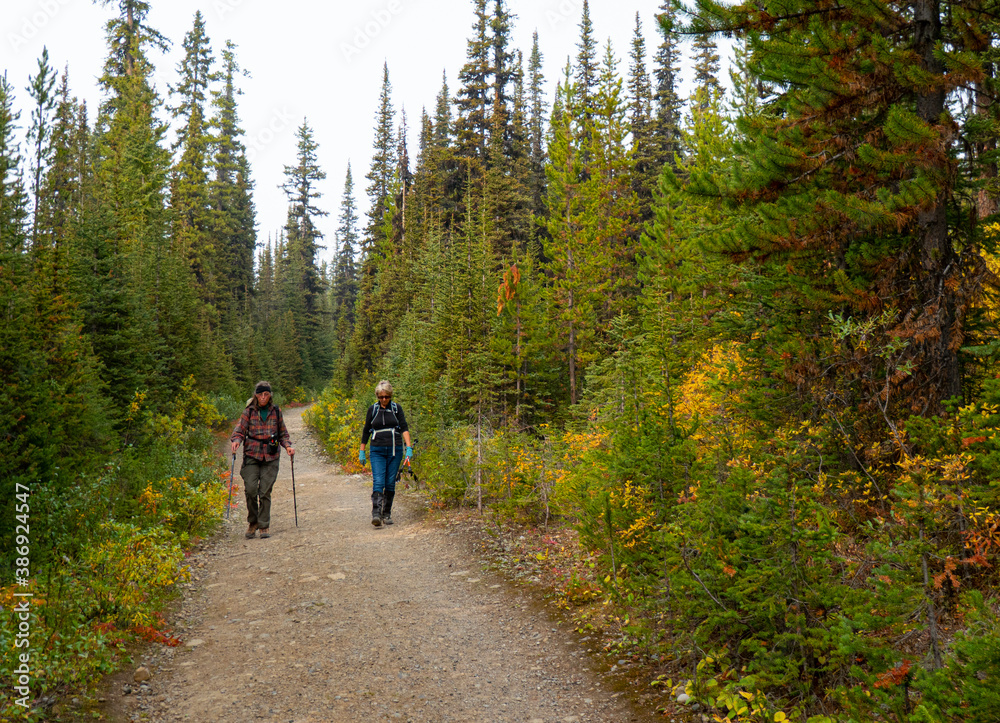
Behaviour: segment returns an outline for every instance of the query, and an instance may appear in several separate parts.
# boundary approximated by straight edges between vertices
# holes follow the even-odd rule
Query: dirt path
[[[632,710],[626,699],[603,687],[590,659],[572,633],[563,630],[499,577],[483,573],[479,559],[469,559],[466,546],[443,530],[420,520],[421,501],[404,493],[397,496],[393,526],[375,530],[369,522],[370,477],[339,475],[304,429],[300,409],[284,413],[297,454],[295,468],[299,526],[294,525],[290,467],[284,454],[273,498],[271,539],[243,539],[245,509],[242,499],[224,535],[192,557],[193,577],[187,588],[176,631],[186,643],[178,648],[155,647],[139,663],[148,666],[153,678],[140,685],[121,676],[112,684],[110,707],[118,720],[222,722],[263,721],[306,723],[337,721],[520,722],[653,721],[653,715]]]

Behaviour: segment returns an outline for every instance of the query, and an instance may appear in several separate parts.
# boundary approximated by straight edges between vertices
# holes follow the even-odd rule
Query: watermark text
[[[15,702],[19,706],[28,708],[31,697],[31,661],[30,644],[31,620],[30,599],[34,594],[25,590],[28,586],[31,572],[30,555],[30,487],[16,482],[15,497],[15,582],[19,590],[13,594],[18,599],[13,609],[16,626],[14,637],[14,647],[17,651],[17,659],[18,667],[13,671]]]

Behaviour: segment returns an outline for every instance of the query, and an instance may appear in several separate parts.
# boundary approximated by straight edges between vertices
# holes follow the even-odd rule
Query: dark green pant
[[[270,520],[271,492],[278,473],[279,459],[269,462],[244,456],[240,474],[244,481],[247,506],[247,520],[250,525],[255,525],[259,528],[268,528]]]

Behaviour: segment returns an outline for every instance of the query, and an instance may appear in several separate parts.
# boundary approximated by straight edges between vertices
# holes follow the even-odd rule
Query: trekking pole
[[[233,457],[231,473],[228,485],[229,487],[229,492],[226,511],[226,519],[228,520],[230,517],[230,513],[232,493],[232,489],[234,482],[233,478],[235,469],[236,454],[234,451]]]
[[[297,503],[295,493],[294,466],[294,455],[290,455],[291,469],[292,478],[293,496],[293,501],[295,520],[295,524],[297,528]]]

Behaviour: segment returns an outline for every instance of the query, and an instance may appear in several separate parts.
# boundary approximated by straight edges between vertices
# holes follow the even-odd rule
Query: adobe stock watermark
[[[234,12],[243,4],[244,0],[215,0],[213,3],[213,8],[218,18],[223,19],[232,12]]]
[[[561,0],[556,7],[547,9],[545,13],[545,17],[548,22],[550,28],[554,28],[568,21],[578,22],[582,14],[582,6],[578,0]]]
[[[30,600],[34,594],[23,589],[29,586],[30,570],[30,487],[16,482],[15,491],[15,584],[21,589],[13,594],[17,601],[12,610],[16,625],[14,633],[14,646],[18,665],[13,671],[13,688],[15,704],[27,709],[31,699],[31,682],[32,678],[30,645],[31,619]]]
[[[371,12],[370,19],[363,24],[355,27],[350,42],[341,42],[340,47],[341,53],[345,61],[349,64],[366,49],[403,9],[402,2],[398,0],[389,0],[383,7]]]
[[[9,26],[14,30],[7,32],[7,40],[12,50],[17,51],[23,46],[28,44],[41,33],[42,29],[52,21],[63,7],[70,4],[73,0],[38,0],[35,5],[36,9],[25,15],[18,21],[14,22]]]
[[[270,118],[263,127],[251,134],[247,134],[245,144],[247,151],[247,158],[250,163],[282,133],[292,127],[294,119],[285,107],[273,112]]]

